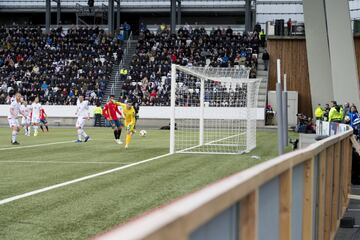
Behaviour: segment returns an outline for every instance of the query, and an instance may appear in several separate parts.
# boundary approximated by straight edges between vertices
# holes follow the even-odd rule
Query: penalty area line
[[[4,148],[0,148],[0,151],[8,150],[19,149],[29,148],[36,147],[47,146],[60,144],[73,143],[74,143],[74,140],[70,141],[57,142],[49,143],[39,144],[23,146],[12,147]]]
[[[149,162],[162,158],[172,155],[173,154],[168,153],[168,154],[161,155],[156,157],[154,157],[137,162],[123,166],[115,168],[98,173],[79,178],[50,186],[36,190],[15,196],[1,200],[0,201],[0,205],[2,205],[21,199],[45,192],[55,189],[63,187],[80,182],[94,178],[112,173],[135,166]]]

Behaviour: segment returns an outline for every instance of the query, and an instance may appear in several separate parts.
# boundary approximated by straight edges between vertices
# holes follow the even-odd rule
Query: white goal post
[[[200,67],[186,67],[172,64],[171,75],[171,105],[170,128],[170,153],[195,153],[218,154],[238,154],[250,151],[256,147],[256,130],[257,108],[258,91],[261,79],[249,79],[249,70],[246,68],[222,68]]]

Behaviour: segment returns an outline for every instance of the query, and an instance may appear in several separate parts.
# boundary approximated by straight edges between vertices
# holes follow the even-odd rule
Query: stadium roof
[[[233,11],[244,11],[245,1],[243,0],[238,1],[234,0],[182,0],[181,3],[182,7],[182,11],[207,11],[213,9],[213,11]],[[123,11],[137,11],[141,10],[148,11],[168,11],[170,7],[170,0],[121,0],[121,7]],[[0,11],[6,12],[39,11],[45,11],[45,0],[0,0]],[[68,12],[75,11],[77,6],[87,6],[88,0],[82,0],[74,1],[70,0],[61,0],[61,5],[62,11]],[[108,0],[95,0],[95,7],[103,7],[108,5]],[[52,7],[55,12],[56,2],[52,2]]]

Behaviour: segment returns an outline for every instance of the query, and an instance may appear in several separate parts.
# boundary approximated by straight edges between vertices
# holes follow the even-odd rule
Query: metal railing
[[[114,95],[114,90],[115,86],[114,85],[116,84],[113,83],[110,91],[111,95]]]
[[[124,64],[124,60],[128,53],[128,50],[131,45],[131,41],[133,37],[132,34],[132,32],[130,32],[128,39],[125,41],[127,41],[126,43],[126,47],[124,48],[122,58],[119,64],[119,69],[121,69],[122,68]]]
[[[350,189],[352,146],[350,140],[352,133],[352,129],[347,127],[346,131],[317,142],[304,149],[292,152],[262,163],[222,180],[188,196],[156,210],[102,235],[96,236],[95,239],[126,239],[188,240],[205,239],[209,240],[220,239],[224,240],[231,239],[261,240],[316,239],[334,239],[335,234],[348,203],[348,196]]]

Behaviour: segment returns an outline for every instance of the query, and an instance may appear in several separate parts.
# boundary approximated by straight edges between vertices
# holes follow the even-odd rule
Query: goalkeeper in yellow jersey
[[[130,101],[129,100],[125,102],[127,103],[118,102],[114,102],[116,105],[121,106],[123,114],[124,120],[124,124],[127,131],[126,139],[125,144],[125,148],[128,148],[128,146],[135,131],[135,125],[136,121],[135,116],[135,110]]]

